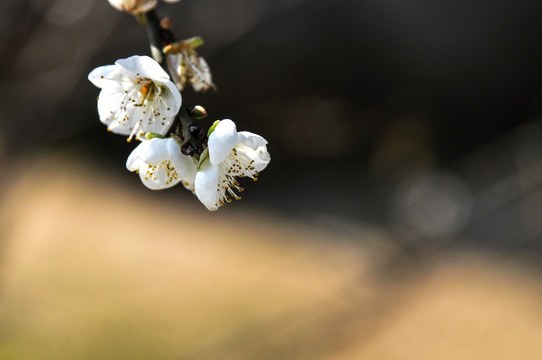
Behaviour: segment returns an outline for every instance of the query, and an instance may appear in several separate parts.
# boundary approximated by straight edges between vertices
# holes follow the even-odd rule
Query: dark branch
[[[183,103],[177,117],[172,126],[173,131],[183,139],[183,143],[181,149],[183,154],[192,156],[203,152],[204,146],[206,139],[205,133],[193,116],[192,107],[188,107]],[[175,41],[174,35],[169,29],[165,29],[161,27],[159,18],[155,10],[151,10],[143,15],[143,21],[146,28],[151,48],[152,55],[155,60],[160,63],[165,70],[169,74],[165,55],[162,51],[163,47]]]

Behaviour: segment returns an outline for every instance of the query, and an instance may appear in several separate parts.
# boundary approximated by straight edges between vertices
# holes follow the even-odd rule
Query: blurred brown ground
[[[159,199],[144,191],[135,192],[100,169],[50,154],[12,165],[11,185],[3,196],[0,218],[3,236],[0,281],[0,359],[42,359],[479,359],[540,359],[542,355],[542,285],[532,270],[509,258],[504,261],[470,252],[445,256],[428,253],[414,256],[400,249],[385,229],[353,228],[350,236],[338,235],[314,224],[284,220],[264,211],[230,208],[209,215],[195,199],[187,196],[186,201]]]

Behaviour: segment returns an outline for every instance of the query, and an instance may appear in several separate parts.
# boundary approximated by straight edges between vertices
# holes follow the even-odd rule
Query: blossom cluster
[[[100,121],[113,133],[126,136],[128,141],[135,139],[140,142],[128,157],[126,164],[127,169],[138,174],[143,184],[148,188],[154,190],[167,189],[180,183],[194,194],[212,212],[233,199],[239,199],[243,189],[237,178],[246,177],[256,180],[259,173],[264,170],[270,161],[266,140],[259,135],[245,131],[238,131],[235,123],[229,119],[215,121],[207,133],[196,127],[200,149],[189,151],[184,146],[192,129],[185,130],[179,113],[183,105],[181,91],[189,84],[194,90],[203,92],[211,88],[215,89],[208,64],[194,49],[203,43],[198,36],[184,41],[168,44],[162,51],[166,58],[165,64],[166,70],[153,58],[146,56],[133,56],[118,60],[112,65],[101,66],[91,71],[87,78],[100,89],[97,106]],[[157,0],[108,0],[115,8],[134,14],[138,14],[154,8]]]

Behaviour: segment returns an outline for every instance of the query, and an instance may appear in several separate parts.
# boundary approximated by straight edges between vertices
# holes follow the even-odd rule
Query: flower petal
[[[165,87],[160,88],[161,92],[159,93],[160,97],[163,101],[166,108],[165,115],[174,117],[178,113],[182,103],[182,98],[181,94],[173,82],[168,81],[162,83]]]
[[[192,66],[193,76],[189,79],[195,92],[204,92],[210,88],[215,86],[212,81],[212,76],[209,65],[207,63],[204,58],[197,56],[192,62]]]
[[[169,158],[168,141],[174,141],[176,140],[169,138],[170,139],[153,138],[149,140],[144,140],[141,144],[146,143],[147,145],[144,150],[141,154],[141,161],[151,164],[156,164],[164,160]]]
[[[142,12],[146,12],[152,9],[156,6],[157,0],[108,0],[110,4],[118,10],[127,12],[132,14],[136,14]]]
[[[184,88],[186,80],[186,76],[181,76],[181,69],[182,71],[181,63],[183,58],[183,54],[177,53],[167,54],[166,59],[167,63],[170,74],[173,81],[181,92]]]
[[[255,150],[261,147],[265,147],[268,142],[261,136],[247,131],[240,131],[242,132],[238,132],[238,142],[246,145]]]
[[[249,157],[253,161],[252,166],[256,172],[260,172],[265,169],[270,161],[270,155],[268,151],[266,146],[267,142],[264,138],[259,135],[249,132],[243,131],[238,133],[239,143],[236,147],[239,151],[243,151],[245,155]]]
[[[115,84],[120,81],[123,75],[119,70],[117,66],[113,65],[107,65],[96,68],[89,73],[88,78],[96,87],[103,88],[109,86],[107,85]]]
[[[115,64],[121,67],[124,71],[133,76],[140,78],[148,78],[154,80],[169,80],[169,76],[156,61],[148,56],[140,56],[136,55],[125,59],[120,59],[115,62]]]
[[[193,192],[194,192],[194,187],[197,170],[197,161],[193,157],[186,155],[182,154],[180,145],[173,139],[167,143],[169,157],[172,162],[173,167],[175,168],[182,181],[184,187]]]
[[[213,211],[217,210],[220,206],[220,202],[224,195],[225,190],[219,187],[219,167],[211,164],[209,161],[206,161],[197,173],[195,177],[195,193],[199,200],[205,205],[208,210]]]
[[[149,145],[149,141],[143,141],[135,148],[129,156],[126,163],[126,166],[129,171],[137,171],[141,167],[143,163],[141,159],[142,157],[147,151]]]
[[[164,164],[159,164],[162,166],[155,166],[148,164],[144,164],[139,170],[139,175],[142,182],[146,187],[152,190],[160,190],[164,189],[169,188],[177,184],[181,179],[171,174],[171,169],[167,168]]]
[[[123,90],[116,92],[106,91],[102,90],[100,93],[98,103],[98,112],[100,121],[109,127],[107,128],[117,134],[129,135],[131,131],[128,127],[123,106],[126,102],[127,97]]]
[[[208,143],[210,161],[212,165],[217,165],[224,161],[231,152],[238,141],[238,135],[235,123],[229,119],[224,119],[218,123],[213,133],[209,136]]]

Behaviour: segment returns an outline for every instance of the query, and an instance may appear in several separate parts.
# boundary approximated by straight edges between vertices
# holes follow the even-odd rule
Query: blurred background
[[[205,128],[217,119],[232,118],[239,128],[265,136],[273,160],[257,183],[247,182],[243,200],[209,214],[193,195],[179,187],[157,193],[146,189],[124,164],[135,145],[107,132],[98,119],[95,100],[99,92],[86,78],[91,69],[133,55],[149,54],[146,32],[131,16],[118,12],[103,0],[10,0],[0,3],[0,161],[4,168],[0,181],[0,359],[23,359],[538,359],[542,358],[542,290],[540,262],[542,255],[542,2],[534,0],[375,1],[319,0],[183,0],[176,4],[159,3],[158,14],[174,18],[173,31],[179,40],[200,34],[206,42],[198,51],[210,64],[219,92],[202,94],[183,91],[183,102],[203,105],[209,113]]]

